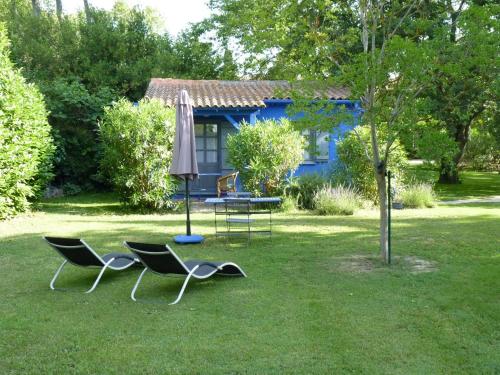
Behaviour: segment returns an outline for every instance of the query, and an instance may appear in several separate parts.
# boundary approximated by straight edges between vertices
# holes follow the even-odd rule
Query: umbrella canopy
[[[178,94],[176,105],[176,130],[174,144],[174,148],[172,164],[169,173],[184,180],[193,180],[198,177],[198,168],[196,154],[196,148],[194,126],[193,112],[189,96],[186,90],[181,90]]]

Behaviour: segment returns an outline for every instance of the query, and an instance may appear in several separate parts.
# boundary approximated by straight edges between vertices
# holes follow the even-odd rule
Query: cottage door
[[[220,175],[219,140],[219,125],[206,123],[207,124],[195,124],[195,132],[198,166],[200,177],[194,188],[201,193],[208,193],[212,194],[216,192],[216,183],[217,179]]]

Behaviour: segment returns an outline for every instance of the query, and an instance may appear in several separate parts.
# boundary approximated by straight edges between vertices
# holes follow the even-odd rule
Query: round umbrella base
[[[174,238],[174,242],[178,244],[197,244],[203,242],[204,238],[203,236],[199,235],[176,235]]]

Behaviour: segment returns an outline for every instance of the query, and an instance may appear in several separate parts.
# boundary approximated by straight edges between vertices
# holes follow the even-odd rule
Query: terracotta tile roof
[[[175,106],[177,94],[180,89],[186,89],[190,95],[194,108],[203,108],[216,107],[220,108],[243,107],[265,107],[264,99],[289,99],[286,93],[291,91],[291,84],[286,81],[234,81],[212,80],[186,80],[166,78],[153,78],[150,82],[145,95],[147,97],[161,99],[168,106]],[[326,90],[326,95],[322,94],[321,97],[329,99],[347,99],[349,95],[349,90],[344,88],[335,88],[331,87]],[[283,93],[280,97],[276,97],[277,93]],[[320,95],[318,95],[313,99],[318,99]]]

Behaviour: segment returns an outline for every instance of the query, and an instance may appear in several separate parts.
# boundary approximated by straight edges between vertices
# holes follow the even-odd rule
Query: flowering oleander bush
[[[246,123],[242,124],[238,133],[229,136],[227,141],[229,161],[240,174],[245,190],[249,191],[256,195],[268,195],[281,194],[285,188],[287,174],[298,167],[303,158],[304,140],[298,131],[294,130],[290,121],[283,119],[279,121],[271,120],[260,121],[253,125]]]
[[[172,160],[175,129],[175,110],[166,107],[158,100],[141,100],[137,106],[123,98],[111,107],[106,108],[103,120],[99,126],[100,135],[102,143],[102,154],[101,167],[102,171],[120,195],[122,202],[133,207],[152,209],[173,208],[172,195],[176,192],[177,184],[174,178],[169,175],[169,170]]]

